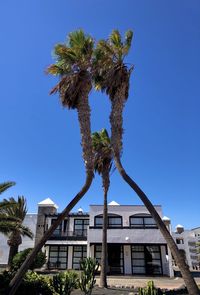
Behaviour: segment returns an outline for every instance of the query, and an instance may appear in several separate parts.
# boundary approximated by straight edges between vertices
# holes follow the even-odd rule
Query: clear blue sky
[[[84,183],[84,167],[81,155],[79,129],[76,112],[62,109],[57,96],[49,96],[50,89],[56,83],[55,79],[44,74],[44,70],[52,61],[52,50],[55,43],[64,41],[69,32],[81,28],[93,35],[95,39],[106,38],[113,28],[117,28],[123,33],[128,29],[134,30],[134,41],[128,60],[136,66],[131,79],[130,95],[124,113],[124,142],[123,163],[129,173],[143,189],[154,204],[162,204],[164,213],[171,218],[174,226],[180,222],[187,228],[199,226],[200,168],[200,44],[200,0],[185,1],[181,0],[172,1],[148,0],[137,1],[131,0],[118,1],[114,0],[83,0],[71,1],[63,0],[55,1],[51,0],[17,1],[12,0],[0,2],[1,19],[0,17],[1,39],[0,54],[1,58],[0,123],[1,142],[0,147],[0,182],[13,179],[18,184],[0,197],[24,195],[28,202],[29,212],[36,212],[38,202],[48,197],[52,198],[62,210]],[[93,92],[90,98],[92,110],[92,132],[105,127],[109,130],[109,120],[110,104],[107,97]],[[121,179],[116,171],[111,178],[109,201],[114,200],[122,204],[140,204],[139,199]],[[88,210],[88,204],[94,203],[101,204],[103,197],[100,177],[96,176],[91,189],[75,209],[81,206],[84,210]]]

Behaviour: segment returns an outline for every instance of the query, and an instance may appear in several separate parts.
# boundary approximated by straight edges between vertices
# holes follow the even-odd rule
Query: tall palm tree
[[[9,239],[8,240],[8,244],[10,248],[8,262],[8,266],[10,267],[14,256],[18,253],[18,250],[19,246],[22,242],[22,236],[26,236],[32,239],[33,238],[33,234],[31,230],[27,227],[23,225],[23,222],[27,213],[27,209],[26,200],[23,196],[18,196],[17,202],[14,198],[4,199],[0,204],[0,213],[9,219],[9,231],[7,234]]]
[[[51,74],[59,77],[59,83],[51,90],[50,94],[59,93],[60,99],[63,106],[68,108],[77,110],[81,136],[81,141],[86,172],[86,180],[84,186],[65,208],[52,225],[37,244],[20,268],[18,272],[9,285],[10,290],[8,294],[12,295],[16,293],[17,288],[21,282],[23,276],[34,259],[37,253],[44,245],[47,240],[70,211],[84,195],[88,191],[93,179],[94,161],[92,145],[90,121],[90,109],[88,101],[88,97],[92,87],[92,57],[94,45],[93,39],[88,35],[85,34],[82,30],[78,30],[69,34],[68,42],[64,44],[59,44],[55,46],[55,52],[56,62],[48,67],[47,72]]]
[[[110,184],[110,171],[112,167],[113,159],[110,139],[108,133],[106,129],[102,129],[100,132],[96,132],[92,134],[92,138],[94,153],[95,157],[94,168],[97,173],[102,176],[102,185],[104,193],[104,198],[103,219],[102,242],[101,267],[100,280],[100,287],[107,288],[107,223],[108,217],[107,200],[107,196]]]
[[[199,290],[182,256],[179,251],[177,246],[165,225],[152,204],[148,198],[138,185],[136,184],[126,172],[121,162],[121,156],[123,144],[122,145],[123,123],[123,109],[128,97],[130,76],[133,67],[128,67],[124,60],[130,49],[133,35],[132,31],[127,31],[125,35],[125,40],[123,41],[118,30],[114,30],[108,40],[102,40],[98,43],[95,55],[95,69],[96,71],[94,79],[96,84],[96,88],[108,94],[111,101],[111,106],[112,106],[110,118],[111,128],[111,144],[113,149],[115,164],[121,176],[131,187],[135,191],[151,214],[164,237],[173,255],[180,270],[185,283],[190,295],[199,294]]]
[[[6,190],[16,184],[15,182],[7,181],[9,182],[0,183],[0,194],[1,194]]]

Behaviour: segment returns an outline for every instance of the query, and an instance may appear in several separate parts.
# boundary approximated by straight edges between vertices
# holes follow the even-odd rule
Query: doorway
[[[107,250],[108,252],[108,266],[109,274],[122,274],[123,272],[123,248],[121,245],[115,244],[108,244]]]

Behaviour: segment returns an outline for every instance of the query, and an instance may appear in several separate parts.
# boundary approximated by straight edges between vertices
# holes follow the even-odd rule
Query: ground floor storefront
[[[149,276],[153,275],[158,276],[169,275],[169,263],[167,259],[167,249],[166,245],[154,244],[107,244],[107,255],[108,259],[107,268],[107,273],[111,275],[117,275],[121,274],[128,275],[145,275]],[[90,256],[97,259],[97,260],[101,265],[101,244],[90,244],[90,245],[85,242],[85,244],[74,244],[50,245],[46,246],[46,252],[48,259],[47,268],[52,269],[71,269],[80,270],[80,261],[85,258]]]

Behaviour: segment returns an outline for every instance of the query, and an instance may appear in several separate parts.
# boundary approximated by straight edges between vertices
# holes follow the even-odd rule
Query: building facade
[[[108,274],[162,276],[168,276],[172,277],[177,268],[166,243],[155,223],[145,206],[137,205],[120,205],[113,201],[108,204],[108,225],[107,234]],[[82,208],[75,213],[70,213],[54,232],[45,245],[43,249],[47,257],[47,263],[45,267],[50,270],[55,269],[63,270],[70,269],[80,270],[80,261],[84,258],[89,256],[95,258],[100,264],[101,260],[102,226],[103,222],[103,205],[91,205],[88,213],[83,212]],[[19,249],[20,251],[26,248],[33,247],[40,239],[56,219],[58,215],[57,206],[51,199],[48,198],[38,204],[38,210],[37,214],[27,214],[25,221],[25,225],[29,226],[34,234],[34,239],[23,238],[22,243]],[[171,233],[177,245],[182,252],[191,270],[199,270],[199,263],[196,244],[200,238],[200,228],[196,228],[192,230],[185,230],[182,226],[178,225],[175,232],[172,233],[170,219],[162,216],[162,207],[157,205],[155,209],[163,220]],[[0,242],[0,265],[7,265],[8,253],[7,239],[1,235]]]
[[[115,202],[111,202],[108,206],[108,232],[107,230],[108,242],[107,248],[108,254],[108,274],[141,275],[169,275],[168,249],[165,241],[145,206],[136,206],[120,205]],[[70,214],[55,231],[51,238],[46,242],[45,249],[48,260],[47,267],[50,269],[80,269],[80,260],[88,256],[95,258],[100,262],[101,254],[103,211],[103,206],[97,205],[91,205],[89,213],[84,213],[81,209],[79,212]],[[44,231],[48,229],[57,217],[57,213],[55,209],[55,204],[46,201],[38,204],[39,206],[38,212],[45,210],[46,213],[43,219],[44,224],[37,224],[38,232],[42,234],[41,229]],[[154,206],[161,217],[162,213],[161,206]]]

